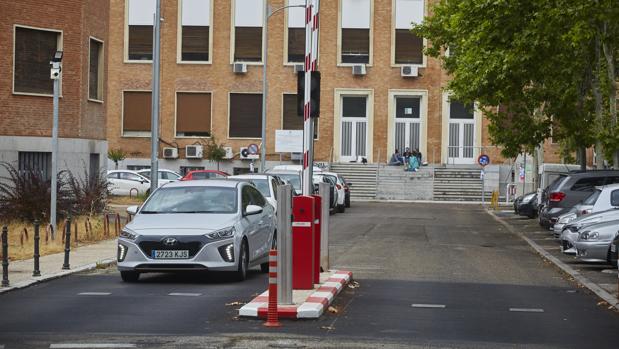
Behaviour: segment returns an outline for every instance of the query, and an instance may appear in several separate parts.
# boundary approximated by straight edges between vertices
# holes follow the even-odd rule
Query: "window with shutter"
[[[149,136],[151,128],[151,101],[151,91],[123,91],[123,136]]]
[[[127,58],[130,60],[144,60],[148,61],[152,60],[153,40],[153,23],[156,4],[154,0],[127,0],[128,14],[128,27]]]
[[[210,137],[211,133],[211,93],[197,93],[177,92],[176,119],[176,137]]]
[[[233,56],[235,62],[262,62],[262,28],[264,0],[234,0],[234,52]]]
[[[210,59],[209,53],[210,49],[210,33],[211,11],[211,0],[182,0],[181,5],[181,48],[180,61],[195,61],[208,62]]]
[[[56,51],[60,49],[59,44],[61,41],[61,33],[56,31],[42,30],[15,26],[15,31],[14,54],[14,93],[21,93],[44,94],[49,95],[53,94],[53,80],[50,79],[50,61]]]
[[[283,106],[282,129],[287,130],[304,130],[304,124],[303,117],[297,114],[297,94],[283,94]],[[314,139],[318,139],[318,118],[313,118],[314,124]]]
[[[234,138],[261,138],[261,127],[262,123],[261,119],[262,99],[262,94],[231,93],[229,103],[230,103],[229,112],[229,137]]]
[[[371,44],[370,40],[371,18],[371,0],[341,0],[341,11],[340,15],[341,25],[340,39],[341,55],[340,59],[341,63],[360,64],[370,64],[370,56]]]
[[[287,62],[292,63],[300,63],[304,62],[305,50],[305,9],[302,7],[287,8]],[[305,5],[305,0],[288,0],[287,6],[294,6]]]
[[[395,36],[394,59],[394,64],[423,64],[423,38],[417,36],[410,31],[413,24],[421,24],[424,18],[425,0],[395,0],[395,32],[392,34]]]
[[[51,179],[51,166],[52,156],[51,152],[23,152],[19,151],[18,154],[18,169],[21,173],[28,172],[32,172],[44,179],[49,180]]]

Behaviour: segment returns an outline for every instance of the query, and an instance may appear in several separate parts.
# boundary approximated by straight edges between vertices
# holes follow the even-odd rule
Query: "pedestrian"
[[[398,149],[395,149],[395,152],[393,153],[389,162],[388,165],[393,166],[403,165],[403,160],[400,154]]]
[[[422,159],[422,154],[417,147],[416,149],[415,147],[414,153],[415,151],[418,162],[419,166],[421,166],[423,164]]]

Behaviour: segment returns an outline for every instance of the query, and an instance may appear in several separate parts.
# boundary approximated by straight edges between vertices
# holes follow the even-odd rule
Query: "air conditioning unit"
[[[232,147],[223,147],[224,151],[225,149],[225,154],[224,159],[233,159],[234,156],[233,149]]]
[[[178,157],[178,148],[170,147],[164,147],[163,150],[163,158],[168,159],[177,159]]]
[[[185,157],[188,159],[201,159],[203,156],[203,146],[201,145],[187,145],[185,149]]]
[[[294,71],[295,73],[304,72],[304,64],[295,64],[294,67]]]
[[[239,74],[243,74],[247,73],[247,64],[243,63],[234,63],[233,66],[233,72]]]
[[[355,75],[360,75],[358,76],[366,75],[366,66],[364,65],[353,65],[352,68],[352,74]]]
[[[259,159],[259,155],[257,154],[249,154],[248,149],[248,147],[241,147],[240,150],[240,159],[243,160],[250,160]]]
[[[419,75],[418,72],[418,68],[417,66],[409,65],[405,65],[401,67],[401,76],[404,77],[416,77]]]

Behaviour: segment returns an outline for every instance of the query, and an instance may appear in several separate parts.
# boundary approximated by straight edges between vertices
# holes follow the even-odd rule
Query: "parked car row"
[[[619,171],[608,170],[583,172],[579,171],[569,172],[558,177],[543,190],[539,200],[535,200],[537,193],[529,193],[516,199],[514,203],[514,209],[517,214],[533,218],[536,211],[539,216],[539,224],[552,232],[553,236],[559,240],[562,252],[585,262],[606,262],[616,265],[619,240]]]

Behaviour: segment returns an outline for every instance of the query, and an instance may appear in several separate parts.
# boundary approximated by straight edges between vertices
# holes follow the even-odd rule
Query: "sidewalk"
[[[553,237],[551,232],[540,227],[537,219],[529,219],[514,214],[513,211],[503,210],[505,211],[488,211],[489,214],[493,216],[511,232],[518,235],[528,243],[542,257],[552,263],[570,277],[574,281],[585,287],[609,304],[619,310],[618,277],[618,268],[606,263],[588,263],[577,259],[576,257],[564,254],[560,250],[558,240]]]
[[[94,244],[86,245],[71,249],[69,262],[70,266],[70,270],[62,270],[64,259],[64,252],[40,257],[40,266],[41,276],[35,277],[32,276],[34,264],[33,259],[14,261],[10,261],[8,269],[9,287],[0,287],[0,293],[26,287],[36,283],[60,277],[79,272],[112,265],[116,262],[117,243],[115,238]]]

